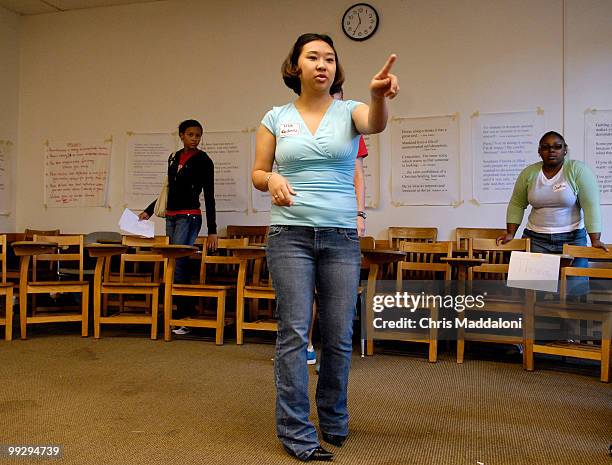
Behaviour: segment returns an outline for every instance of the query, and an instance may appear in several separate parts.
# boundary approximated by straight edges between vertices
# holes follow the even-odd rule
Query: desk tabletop
[[[24,241],[18,241],[11,244],[14,250],[16,256],[21,256],[36,255],[51,252],[58,248],[58,244],[54,242],[46,242]]]
[[[91,257],[103,257],[107,256],[118,255],[127,252],[128,247],[124,245],[115,243],[93,243],[86,245],[84,247],[89,253]]]
[[[406,252],[392,249],[361,249],[361,252],[365,259],[366,259],[371,263],[381,264],[392,263],[400,261],[403,261],[407,254]]]
[[[175,244],[169,245],[153,245],[151,248],[154,252],[161,255],[165,258],[179,258],[195,254],[200,253],[199,249],[195,246]]]

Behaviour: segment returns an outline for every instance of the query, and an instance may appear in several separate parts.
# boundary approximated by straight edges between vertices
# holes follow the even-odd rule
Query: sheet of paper
[[[476,114],[472,117],[473,190],[473,198],[480,203],[508,203],[518,175],[527,166],[537,160],[537,149],[540,137],[544,130],[544,115],[542,111],[528,112]]]
[[[553,292],[557,292],[559,275],[560,261],[560,255],[523,252],[513,251],[511,255],[507,280],[508,287],[546,291]]]
[[[143,236],[149,238],[154,237],[155,233],[154,228],[154,223],[149,220],[138,221],[138,215],[128,209],[125,209],[119,221],[119,226],[121,230],[130,234]]]
[[[46,142],[45,147],[45,177],[44,192],[45,206],[52,207],[74,207],[107,206],[110,159],[112,151],[112,141],[99,139],[91,141]]]
[[[459,129],[459,121],[455,114],[442,116],[393,119],[390,124],[391,134],[391,197],[394,205],[452,205],[460,200]]]
[[[585,161],[593,171],[598,181],[600,193],[600,203],[609,205],[612,204],[612,110],[592,110],[585,113]]]

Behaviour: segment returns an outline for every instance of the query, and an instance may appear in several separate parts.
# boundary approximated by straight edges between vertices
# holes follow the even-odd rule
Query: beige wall
[[[19,107],[19,62],[21,17],[1,7],[0,9],[0,140],[8,140],[15,144],[11,147],[9,172],[12,195],[12,207],[9,215],[0,215],[0,231],[13,231],[15,227],[16,216],[15,211],[15,186],[17,177],[16,163],[15,158],[18,152],[18,134],[17,127]]]
[[[391,116],[420,116],[460,112],[463,205],[456,207],[394,207],[390,205],[388,133],[381,136],[381,208],[369,212],[368,233],[382,238],[388,225],[438,226],[442,240],[449,238],[455,226],[504,226],[505,205],[474,205],[468,202],[471,197],[470,115],[475,112],[521,111],[544,107],[547,129],[563,130],[564,101],[567,138],[572,147],[582,143],[582,106],[599,106],[612,98],[607,75],[599,75],[601,54],[609,58],[612,28],[600,24],[612,16],[612,2],[589,0],[567,0],[565,53],[570,55],[564,82],[563,0],[410,0],[378,0],[374,2],[381,16],[381,28],[372,39],[360,44],[346,39],[339,28],[342,14],[351,1],[295,0],[171,1],[25,17],[22,36],[17,227],[59,227],[65,231],[114,230],[123,205],[125,131],[172,131],[178,121],[188,117],[200,118],[208,130],[239,129],[256,126],[267,109],[294,98],[280,79],[279,66],[296,36],[308,30],[332,34],[348,77],[344,93],[350,98],[367,101],[369,80],[392,51],[400,57],[394,70],[401,78],[402,94],[390,105]],[[113,135],[113,154],[110,183],[110,208],[70,209],[45,209],[43,205],[43,142],[48,139],[107,137]],[[219,228],[231,224],[266,224],[267,214],[218,213]],[[606,220],[606,237],[611,241],[612,220]],[[564,98],[564,84],[576,89]],[[591,20],[596,19],[601,27],[591,32]],[[612,218],[610,206],[603,209]]]

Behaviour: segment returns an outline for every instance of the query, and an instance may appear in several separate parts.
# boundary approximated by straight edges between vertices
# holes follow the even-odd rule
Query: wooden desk
[[[370,327],[372,323],[374,314],[373,309],[373,300],[376,290],[376,282],[380,266],[381,265],[389,264],[404,260],[406,256],[406,252],[396,250],[374,249],[361,249],[363,259],[369,266],[366,296],[366,315],[364,319],[363,311],[361,316],[362,324],[362,356],[363,352],[364,338],[366,343],[366,352],[369,356],[373,355],[374,343],[375,330]]]

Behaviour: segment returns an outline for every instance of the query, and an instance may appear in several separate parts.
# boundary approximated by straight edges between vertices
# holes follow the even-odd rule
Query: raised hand
[[[372,79],[370,83],[370,90],[372,97],[393,99],[399,91],[398,77],[390,73],[390,71],[397,58],[396,54],[391,54],[385,64],[377,74]]]

